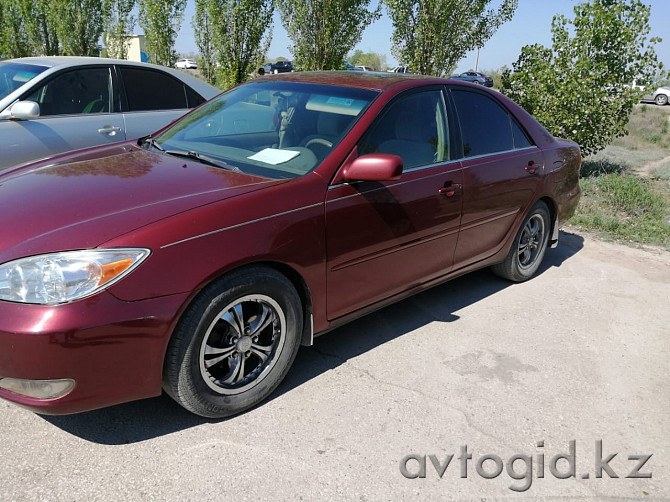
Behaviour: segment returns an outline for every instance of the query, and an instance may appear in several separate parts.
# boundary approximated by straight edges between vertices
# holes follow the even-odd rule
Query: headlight
[[[151,254],[148,249],[136,248],[116,248],[110,249],[71,251],[27,257],[0,265],[0,300],[24,303],[51,305],[70,302],[93,294],[109,286],[129,273]]]

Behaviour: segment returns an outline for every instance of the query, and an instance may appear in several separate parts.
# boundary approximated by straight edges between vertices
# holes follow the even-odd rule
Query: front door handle
[[[109,126],[105,126],[97,130],[101,134],[106,134],[110,136],[112,136],[116,135],[116,133],[121,131],[121,127]]]
[[[444,187],[440,188],[438,191],[440,194],[448,198],[454,197],[460,193],[462,189],[462,185],[457,183],[447,182]]]

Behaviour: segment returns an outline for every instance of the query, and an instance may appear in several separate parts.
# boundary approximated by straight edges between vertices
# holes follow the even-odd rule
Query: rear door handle
[[[110,136],[112,136],[116,135],[116,133],[121,131],[121,127],[109,126],[105,126],[97,130],[101,134],[106,134]]]
[[[447,182],[444,187],[440,188],[438,191],[440,194],[448,198],[453,197],[461,193],[462,185],[457,183]]]

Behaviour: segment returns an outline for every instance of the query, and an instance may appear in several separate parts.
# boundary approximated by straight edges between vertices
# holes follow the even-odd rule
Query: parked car
[[[352,65],[349,61],[345,60],[343,62],[344,70],[351,71],[364,71],[360,67]]]
[[[449,78],[452,79],[466,81],[471,83],[483,85],[487,87],[492,87],[494,84],[493,78],[487,76],[482,73],[478,72],[464,72],[459,75],[455,75]]]
[[[659,87],[653,92],[646,94],[641,98],[641,102],[652,102],[659,106],[663,106],[668,104],[670,97],[670,87],[664,86]]]
[[[36,57],[0,61],[0,164],[0,170],[67,151],[136,138],[162,127],[192,108],[217,95],[220,91],[201,80],[183,72],[151,64],[100,58],[70,57]]]
[[[222,417],[248,409],[268,397],[290,370],[300,344],[311,345],[313,338],[359,316],[482,266],[509,280],[526,281],[538,271],[547,247],[557,245],[559,227],[572,215],[579,200],[580,150],[575,143],[554,138],[522,108],[499,93],[440,78],[378,75],[361,72],[304,72],[255,78],[220,95],[151,137],[61,155],[0,175],[2,233],[0,237],[0,397],[41,413],[72,413],[158,395],[164,390],[189,411],[208,417]]]
[[[189,59],[179,59],[175,64],[175,68],[182,69],[196,69],[198,68],[197,63],[196,61]]]
[[[389,72],[396,73],[411,74],[412,72],[410,71],[408,66],[397,66],[387,71]]]
[[[262,67],[260,68],[258,73],[261,75],[270,74],[275,74],[292,72],[294,70],[291,61],[278,61],[274,63],[267,63]]]
[[[374,71],[374,69],[368,66],[358,65],[359,66],[355,66],[355,68],[361,71]]]

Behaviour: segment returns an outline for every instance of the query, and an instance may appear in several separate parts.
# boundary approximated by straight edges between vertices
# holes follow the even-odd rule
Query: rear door
[[[357,145],[358,155],[379,152],[399,155],[403,159],[404,169],[401,179],[394,181],[345,183],[332,186],[327,195],[326,212],[328,316],[331,320],[404,291],[448,272],[451,266],[461,212],[460,186],[462,173],[459,162],[452,160],[451,140],[446,117],[446,108],[442,88],[402,95],[389,104]]]
[[[507,236],[515,229],[514,225],[534,201],[540,187],[544,161],[542,151],[534,145],[513,116],[495,99],[487,93],[468,89],[452,89],[450,94],[455,106],[460,131],[463,157],[463,180],[461,229],[454,259],[454,267],[459,268],[486,258],[501,249]]]
[[[200,104],[206,100],[181,81],[166,73],[152,68],[142,68],[119,65],[118,70],[120,76],[126,135],[128,139],[138,138],[156,131],[185,114],[191,108]]]

